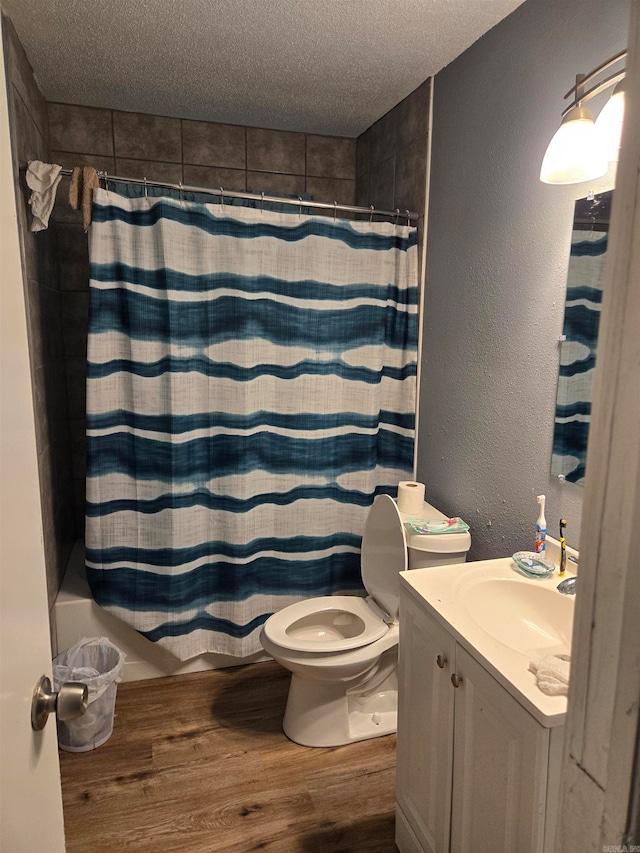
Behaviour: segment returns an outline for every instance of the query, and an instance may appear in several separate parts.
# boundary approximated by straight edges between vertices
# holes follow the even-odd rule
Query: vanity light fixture
[[[622,128],[624,117],[626,82],[624,78],[615,86],[611,97],[601,111],[595,123],[596,130],[600,135],[607,159],[614,162],[618,162]]]
[[[606,70],[626,59],[626,50],[614,56],[586,75],[577,75],[575,84],[563,98],[573,97],[572,103],[562,112],[562,123],[549,144],[542,163],[540,178],[542,182],[552,184],[571,184],[593,180],[606,174],[610,161],[617,161],[624,113],[624,67],[596,83]],[[582,104],[614,85],[614,92],[595,122],[593,114]],[[591,89],[584,88],[593,82]]]

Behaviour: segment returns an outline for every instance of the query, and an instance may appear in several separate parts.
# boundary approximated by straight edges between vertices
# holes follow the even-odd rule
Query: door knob
[[[37,731],[43,729],[50,713],[55,713],[60,720],[69,720],[79,717],[86,711],[88,704],[88,688],[86,684],[75,682],[67,682],[62,685],[59,692],[52,691],[52,687],[49,678],[43,675],[36,686],[33,695],[31,709],[31,720],[32,728]]]

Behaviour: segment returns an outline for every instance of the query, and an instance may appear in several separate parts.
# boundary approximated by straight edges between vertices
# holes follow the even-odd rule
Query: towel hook
[[[220,202],[222,207],[224,207],[224,198],[223,187],[221,186],[219,187],[220,195]]]
[[[375,209],[373,205],[371,205],[370,208],[369,223],[373,222],[372,221],[373,214]]]

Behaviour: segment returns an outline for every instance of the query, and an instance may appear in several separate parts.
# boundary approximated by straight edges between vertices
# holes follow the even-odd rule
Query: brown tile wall
[[[426,176],[428,145],[430,93],[430,78],[422,84],[357,138],[356,159],[356,204],[362,206],[373,206],[380,209],[405,211],[409,210],[418,214],[419,246],[423,247],[424,213],[426,201]]]
[[[48,107],[51,159],[67,169],[77,165],[89,165],[122,176],[230,189],[291,194],[310,193],[315,200],[355,204],[356,139],[314,135],[116,111],[74,105],[50,103]],[[84,534],[85,418],[86,403],[85,390],[89,263],[87,242],[78,213],[67,204],[68,179],[62,179],[54,212],[62,307],[65,364],[68,393],[68,412],[73,464],[77,535]]]
[[[355,203],[356,141],[350,138],[322,136],[109,110],[66,104],[49,103],[48,110],[51,146],[51,157],[66,167],[89,164],[119,175],[163,181],[193,183],[238,190],[282,192],[288,194],[311,192],[317,200],[350,204]],[[72,211],[57,210],[58,221],[78,222]]]
[[[70,437],[68,421],[63,334],[63,298],[58,279],[55,235],[51,229],[36,233],[30,231],[31,217],[27,202],[29,192],[18,164],[34,159],[49,161],[47,108],[10,19],[3,15],[2,23],[8,90],[13,163],[22,259],[31,365],[48,593],[50,609],[58,591],[74,539],[73,493]]]

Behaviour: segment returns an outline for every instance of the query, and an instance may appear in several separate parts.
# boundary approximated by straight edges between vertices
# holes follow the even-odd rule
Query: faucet
[[[568,595],[575,595],[576,589],[576,585],[577,577],[571,577],[562,581],[558,584],[557,589],[560,593]]]

